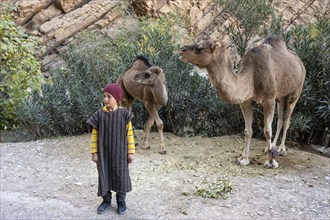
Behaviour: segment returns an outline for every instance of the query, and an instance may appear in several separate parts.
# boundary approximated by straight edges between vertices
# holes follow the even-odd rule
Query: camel
[[[166,82],[165,75],[163,71],[160,67],[154,66],[143,56],[139,55],[133,61],[130,67],[128,68],[118,77],[117,82],[122,87],[123,93],[120,105],[130,110],[135,100],[139,100],[143,102],[145,107],[149,114],[146,124],[144,141],[142,145],[142,149],[149,149],[148,140],[151,127],[156,122],[159,137],[160,141],[159,152],[161,154],[166,154],[165,144],[163,138],[163,123],[158,114],[158,112],[162,106],[165,106],[168,100],[168,94]]]
[[[278,36],[271,36],[266,39],[260,44],[248,50],[242,58],[238,74],[234,73],[232,62],[228,54],[226,45],[217,41],[207,40],[200,43],[183,46],[179,52],[181,61],[193,64],[200,68],[205,68],[208,73],[208,78],[217,91],[219,97],[225,101],[234,104],[239,104],[244,117],[245,126],[244,133],[245,146],[241,156],[237,159],[237,163],[241,165],[247,165],[250,163],[249,159],[251,138],[253,133],[252,126],[253,115],[251,103],[253,101],[262,105],[264,116],[264,133],[267,144],[265,151],[267,155],[267,159],[264,166],[268,168],[277,168],[278,166],[276,159],[279,153],[286,155],[286,150],[285,141],[292,113],[301,93],[304,84],[306,73],[305,67],[299,57],[293,52],[287,49],[282,37]],[[271,142],[272,134],[272,124],[276,100],[278,100],[278,116],[277,129],[274,140]],[[282,127],[283,127],[282,139],[280,145],[276,146]]]

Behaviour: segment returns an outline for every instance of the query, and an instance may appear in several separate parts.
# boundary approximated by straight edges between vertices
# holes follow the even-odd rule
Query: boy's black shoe
[[[97,209],[97,213],[99,214],[103,214],[108,210],[111,205],[111,202],[107,202],[103,201],[98,207]]]
[[[117,201],[118,211],[119,215],[122,215],[126,213],[126,206],[125,201],[119,201],[118,203]]]

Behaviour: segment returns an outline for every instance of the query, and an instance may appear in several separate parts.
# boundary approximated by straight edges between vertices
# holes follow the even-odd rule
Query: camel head
[[[181,48],[179,52],[180,57],[179,58],[181,61],[190,63],[195,65],[199,67],[200,68],[205,68],[212,60],[213,55],[221,46],[221,44],[217,41],[211,40],[207,40],[196,44],[186,45]]]
[[[143,84],[148,86],[152,86],[159,83],[159,81],[164,81],[164,74],[163,70],[160,67],[154,66],[149,67],[146,71],[140,72],[135,74],[133,79],[135,82]]]

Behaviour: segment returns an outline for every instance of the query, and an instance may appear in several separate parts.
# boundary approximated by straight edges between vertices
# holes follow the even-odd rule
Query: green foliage
[[[179,30],[174,28],[176,23],[180,23],[180,18],[172,16],[147,20],[142,18],[134,29],[123,29],[120,35],[114,40],[100,34],[88,34],[82,35],[71,45],[69,50],[63,57],[68,67],[52,71],[50,81],[44,84],[40,92],[34,92],[32,96],[28,98],[18,110],[17,114],[24,127],[37,137],[64,134],[79,134],[87,131],[86,120],[91,114],[102,106],[101,88],[107,83],[116,81],[118,75],[126,69],[137,55],[145,55],[151,63],[164,69],[167,81],[169,93],[169,100],[166,106],[159,111],[164,123],[164,130],[179,135],[199,135],[212,136],[242,132],[244,124],[241,112],[238,106],[222,102],[217,96],[216,92],[207,79],[198,75],[197,70],[191,65],[180,61],[176,52],[184,36],[181,36]],[[329,125],[329,36],[329,20],[325,20],[306,27],[298,27],[287,33],[286,38],[302,59],[307,68],[307,77],[303,92],[293,115],[289,138],[297,140],[304,140],[319,137]],[[133,124],[135,128],[143,128],[148,115],[142,103],[137,101],[133,106],[134,117]],[[263,115],[261,109],[255,104],[254,133],[257,137],[263,137]]]
[[[271,1],[263,0],[234,0],[236,1],[228,0],[218,0],[218,2],[226,8],[234,19],[234,21],[225,27],[225,31],[229,36],[237,48],[239,55],[243,56],[248,46],[253,42],[250,41],[256,41],[256,36],[263,37],[272,34],[280,32],[281,26],[281,18],[277,17],[271,4]]]
[[[75,42],[85,42],[84,47],[77,43],[73,43],[69,51],[62,57],[66,62],[67,66],[52,72],[50,81],[44,84],[41,89],[41,93],[35,92],[31,98],[27,99],[23,106],[17,110],[22,126],[29,130],[35,137],[42,137],[56,135],[78,134],[87,131],[86,120],[92,113],[102,106],[102,98],[101,89],[106,83],[115,81],[118,75],[116,67],[119,63],[118,59],[114,55],[109,49],[113,47],[112,41],[101,35],[87,34],[82,36]]]
[[[312,142],[318,144],[324,144],[326,133],[327,135],[327,130],[330,126],[330,42],[330,18],[325,18],[306,26],[297,26],[285,34],[285,37],[288,43],[297,53],[304,63],[307,73],[304,88],[295,110],[298,114],[294,114],[292,119],[294,127],[293,133],[295,129],[297,135],[295,139],[307,142]]]
[[[203,185],[201,186],[195,186],[196,190],[195,196],[196,195],[201,196],[204,198],[211,198],[218,199],[220,195],[223,199],[227,199],[228,197],[228,193],[230,193],[233,189],[233,187],[231,181],[227,179],[226,179],[219,178],[213,181],[212,181],[205,179],[203,179],[201,183]]]
[[[27,34],[19,27],[14,22],[10,14],[11,7],[10,9],[3,4],[1,4],[0,25],[0,68],[0,114],[0,131],[4,129],[10,129],[18,123],[15,112],[15,108],[22,102],[25,97],[30,95],[29,91],[32,91],[38,89],[40,85],[41,76],[40,71],[40,63],[36,58],[35,53],[38,49],[38,40],[34,37]]]
[[[233,120],[227,116],[242,117],[238,106],[226,104],[219,100],[215,91],[207,79],[198,76],[191,65],[181,62],[176,51],[181,38],[174,29],[174,23],[180,18],[172,17],[150,20],[141,19],[135,30],[123,30],[120,36],[114,41],[100,34],[89,34],[81,36],[71,46],[69,51],[63,57],[67,64],[66,68],[59,69],[52,73],[51,81],[43,85],[41,93],[34,93],[32,97],[27,100],[19,113],[22,124],[37,137],[64,134],[78,134],[88,131],[85,122],[90,115],[102,105],[101,89],[106,83],[116,81],[118,75],[128,67],[137,54],[145,55],[153,64],[163,68],[166,76],[169,92],[169,103],[160,110],[160,116],[164,122],[165,131],[173,132],[179,135],[187,134],[192,135],[202,135],[211,136],[234,132],[240,125],[239,121]],[[142,103],[137,101],[133,106],[134,117],[133,124],[135,128],[143,128],[148,115]]]

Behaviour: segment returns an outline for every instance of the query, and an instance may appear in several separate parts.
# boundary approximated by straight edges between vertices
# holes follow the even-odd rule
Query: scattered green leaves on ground
[[[200,196],[204,198],[211,198],[218,199],[220,195],[223,199],[228,199],[228,195],[233,189],[232,182],[228,179],[222,178],[218,178],[212,181],[205,178],[201,181],[201,185],[195,186],[196,190],[195,195]]]

